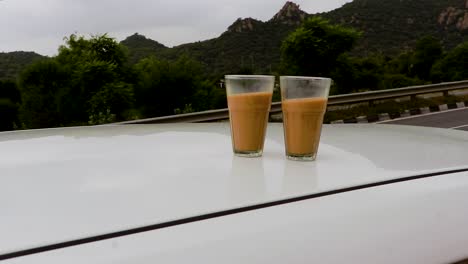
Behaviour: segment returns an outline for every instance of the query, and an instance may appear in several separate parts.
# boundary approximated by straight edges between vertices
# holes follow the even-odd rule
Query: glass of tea
[[[260,157],[263,153],[263,149],[271,104],[275,77],[263,75],[226,75],[225,79],[228,105],[231,130],[232,146],[235,155],[243,157]]]
[[[292,160],[307,161],[312,161],[316,159],[320,138],[322,125],[327,106],[328,95],[332,81],[330,78],[291,76],[281,76],[280,81],[285,145],[286,153],[287,158]]]

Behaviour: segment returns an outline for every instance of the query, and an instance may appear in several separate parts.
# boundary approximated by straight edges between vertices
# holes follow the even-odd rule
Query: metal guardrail
[[[433,93],[438,93],[443,92],[444,94],[450,91],[464,89],[468,89],[468,80],[462,81],[427,85],[415,86],[393,89],[356,93],[331,96],[328,99],[328,106],[331,106],[347,104],[354,104],[358,103],[389,99]],[[191,122],[189,123],[216,121],[225,120],[229,118],[229,113],[227,108],[225,109],[211,110],[193,113],[143,119],[121,122],[116,124],[144,124],[167,123],[172,123]],[[271,107],[270,114],[281,113],[281,102],[274,102]]]

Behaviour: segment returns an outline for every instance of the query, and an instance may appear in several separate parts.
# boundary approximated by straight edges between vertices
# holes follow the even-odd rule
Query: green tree
[[[281,49],[282,55],[283,71],[288,74],[315,76],[329,76],[335,70],[338,65],[340,56],[344,53],[351,50],[360,34],[353,29],[331,24],[326,20],[319,17],[315,17],[307,19],[302,26],[292,33],[283,41]]]
[[[446,56],[433,66],[431,73],[432,79],[434,82],[447,81],[457,81],[464,80],[468,79],[468,41],[461,44],[449,52]]]
[[[385,73],[382,77],[382,84],[381,89],[390,89],[406,87],[410,86],[419,85],[425,84],[425,82],[417,78],[413,78],[403,74],[399,74]]]
[[[42,60],[32,64],[23,71],[20,76],[20,88],[22,96],[22,103],[20,109],[20,119],[26,128],[35,128],[59,126],[63,124],[64,117],[60,109],[60,98],[63,94],[61,89],[66,85],[69,74],[64,70],[62,66],[53,59]]]
[[[431,36],[427,36],[422,38],[417,41],[413,56],[412,57],[412,62],[410,70],[410,74],[422,80],[429,80],[432,66],[442,57],[443,51],[440,41]]]
[[[56,57],[31,65],[20,76],[20,86],[24,98],[21,108],[21,118],[27,128],[61,126],[65,125],[96,124],[125,119],[125,115],[133,105],[134,99],[133,95],[132,74],[131,68],[126,65],[127,58],[123,47],[112,38],[105,35],[92,36],[89,40],[81,36],[71,35],[59,49],[59,53]]]
[[[1,98],[0,96],[0,114],[1,118],[0,123],[0,131],[4,131],[13,130],[15,126],[15,122],[17,119],[17,105],[10,100],[12,99],[5,98]]]
[[[0,131],[13,130],[15,126],[19,125],[17,113],[18,113],[18,107],[21,100],[20,92],[17,88],[16,83],[12,81],[0,81]]]
[[[174,62],[163,60],[159,60],[153,57],[144,59],[135,65],[135,71],[139,73],[139,77],[135,89],[136,102],[139,107],[142,114],[147,117],[170,115],[177,113],[206,110],[218,107],[221,101],[226,102],[222,91],[215,84],[203,78],[203,69],[199,63],[187,57],[183,56]]]
[[[114,81],[103,86],[99,91],[95,93],[88,102],[89,106],[88,113],[90,114],[89,119],[89,124],[98,124],[107,123],[115,121],[117,117],[115,113],[120,113],[125,116],[125,111],[129,109],[134,103],[134,95],[133,86],[129,84],[122,82],[118,83]]]
[[[382,58],[376,55],[363,58],[348,57],[345,53],[338,58],[334,71],[330,74],[334,80],[339,84],[332,88],[332,94],[339,94],[372,90],[376,90],[381,88],[381,78],[383,71],[383,65],[384,63]]]
[[[95,117],[107,112],[118,120],[125,119],[125,111],[132,107],[133,97],[133,87],[131,84],[132,80],[129,78],[131,70],[126,64],[127,59],[125,49],[114,39],[104,35],[93,36],[89,40],[81,36],[71,35],[66,41],[66,45],[60,46],[57,61],[72,73],[66,94],[70,95],[64,100],[63,109],[69,119],[68,123],[75,121],[84,122],[94,120],[102,120]]]
[[[333,86],[332,93],[337,94],[374,90],[398,88],[427,83],[416,77],[412,77],[409,73],[409,67],[412,54],[402,53],[401,55],[393,59],[389,57],[378,54],[373,54],[367,57],[360,58],[350,57],[345,54],[339,57],[337,66],[335,70],[331,75],[340,85]]]
[[[3,81],[0,81],[0,98],[7,98],[11,99],[11,101],[15,103],[19,103],[21,100],[21,95],[16,83],[17,82],[15,82],[11,80],[7,80]]]
[[[401,74],[407,76],[409,76],[411,71],[412,65],[412,61],[413,53],[411,52],[404,52],[394,58],[390,59],[386,64],[385,66],[385,70],[387,73],[396,74]]]

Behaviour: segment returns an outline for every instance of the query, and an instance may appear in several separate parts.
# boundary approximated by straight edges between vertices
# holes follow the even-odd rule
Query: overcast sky
[[[172,46],[217,37],[223,32],[238,18],[252,17],[264,21],[268,20],[285,4],[286,0],[165,0],[42,0],[0,0],[0,52],[6,52],[18,50],[34,51],[44,55],[53,55],[57,53],[58,46],[63,43],[63,38],[73,33],[84,35],[108,33],[112,37],[116,37],[119,41],[136,32],[155,40],[167,46]],[[297,0],[293,2],[300,4],[301,9],[309,13],[315,13],[333,10],[352,0]]]

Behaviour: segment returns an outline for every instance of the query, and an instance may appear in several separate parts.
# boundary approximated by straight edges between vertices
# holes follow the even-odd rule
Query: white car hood
[[[124,125],[36,130],[0,133],[0,255],[23,250],[186,218],[216,212],[350,187],[428,173],[468,168],[468,133],[461,131],[385,125],[333,125],[324,127],[318,157],[315,162],[293,162],[285,159],[281,124],[269,124],[263,158],[233,158],[228,123],[204,124]]]

